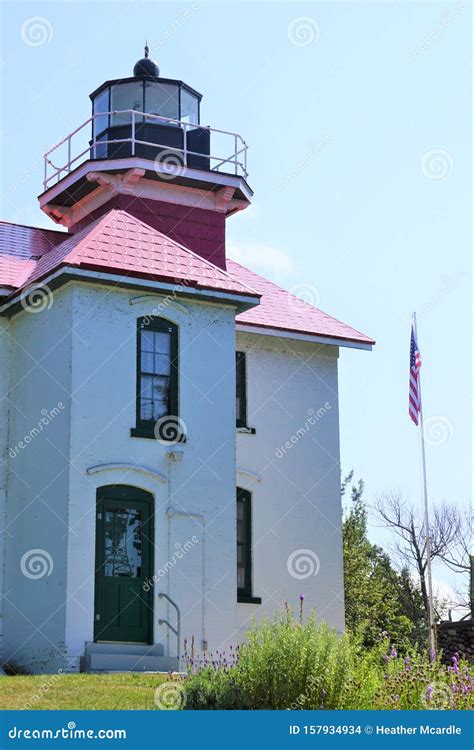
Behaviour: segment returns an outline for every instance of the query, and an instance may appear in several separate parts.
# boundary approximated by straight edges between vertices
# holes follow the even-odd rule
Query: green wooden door
[[[153,577],[153,545],[152,496],[145,491],[126,485],[101,487],[97,493],[94,640],[145,643],[152,643],[152,586],[145,585]]]

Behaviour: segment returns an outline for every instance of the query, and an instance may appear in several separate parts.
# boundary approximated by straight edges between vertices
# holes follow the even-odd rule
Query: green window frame
[[[261,598],[252,596],[252,500],[251,493],[247,490],[241,488],[237,488],[237,601],[243,603],[250,603],[261,604]]]
[[[179,418],[178,380],[178,329],[177,325],[165,319],[152,317],[142,317],[137,320],[136,398],[136,427],[131,429],[131,436],[136,437],[155,438],[155,428],[157,421],[167,417]]]

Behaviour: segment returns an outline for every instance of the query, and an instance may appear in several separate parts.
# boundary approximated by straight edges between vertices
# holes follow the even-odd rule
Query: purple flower
[[[427,689],[426,695],[426,699],[431,701],[431,697],[433,692],[433,686],[431,685],[429,685]]]
[[[404,660],[405,665],[408,665],[410,661],[410,657],[408,656],[406,656]]]
[[[386,664],[389,660],[389,656],[386,654],[384,654],[382,658],[384,663]]]
[[[436,659],[436,651],[432,648],[430,648],[429,651],[429,658],[431,662],[435,661]]]
[[[394,646],[392,646],[390,654],[391,658],[396,658],[397,656],[397,652]]]
[[[300,601],[303,601],[305,597],[303,593],[301,593],[299,597]]]

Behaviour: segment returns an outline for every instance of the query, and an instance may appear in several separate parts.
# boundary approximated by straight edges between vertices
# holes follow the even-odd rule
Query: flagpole
[[[436,646],[436,642],[434,625],[433,602],[432,576],[431,565],[431,549],[429,529],[429,514],[426,463],[423,414],[420,372],[418,372],[419,405],[421,454],[424,503],[425,546],[427,559],[426,571],[427,575],[428,603],[428,618],[430,642],[431,647],[435,652]],[[418,347],[420,349],[418,342],[416,313],[413,313],[413,323],[415,336]]]

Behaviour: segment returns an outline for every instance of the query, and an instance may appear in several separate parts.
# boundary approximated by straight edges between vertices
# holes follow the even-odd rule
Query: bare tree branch
[[[395,536],[395,548],[403,564],[412,567],[416,572],[419,580],[426,613],[428,609],[428,596],[426,576],[427,561],[426,548],[426,532],[422,513],[411,504],[404,500],[400,493],[392,491],[377,498],[375,506],[376,515],[385,527],[389,528]],[[464,514],[453,504],[443,503],[434,508],[429,528],[430,556],[431,560],[438,560],[454,572],[465,573],[470,570],[469,552],[471,539],[471,526],[468,512]]]

